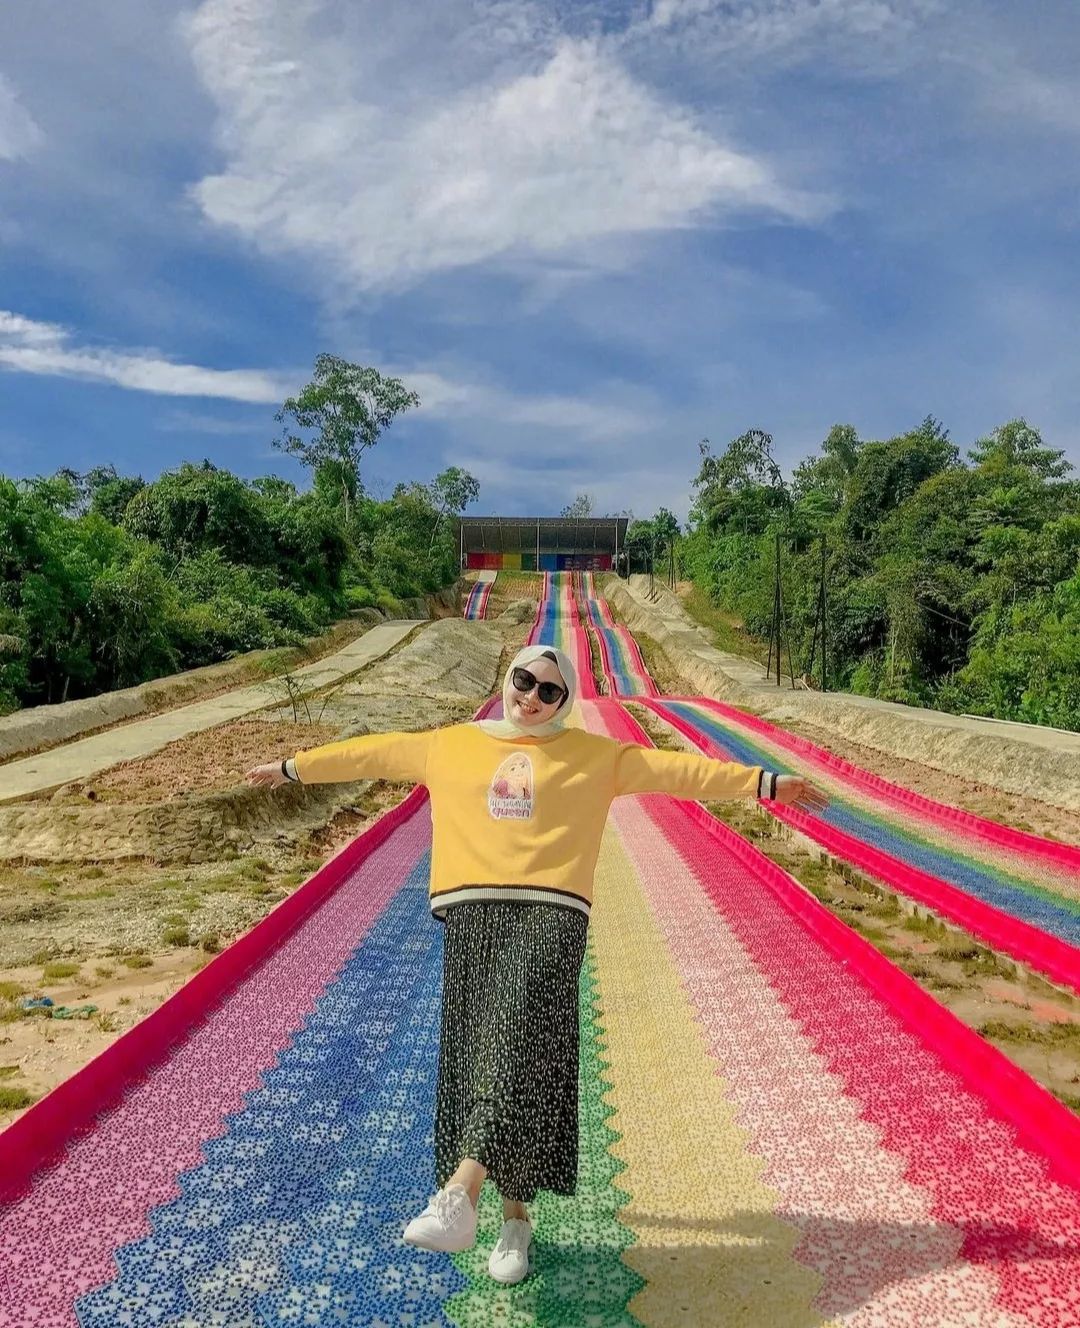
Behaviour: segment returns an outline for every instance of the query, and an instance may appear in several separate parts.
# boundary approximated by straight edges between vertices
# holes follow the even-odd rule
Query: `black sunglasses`
[[[515,689],[522,694],[527,694],[536,688],[539,699],[545,704],[551,704],[569,695],[568,691],[554,682],[546,681],[540,682],[526,669],[517,666],[512,673],[512,682]]]

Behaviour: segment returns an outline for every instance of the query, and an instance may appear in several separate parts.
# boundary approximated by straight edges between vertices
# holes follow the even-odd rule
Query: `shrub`
[[[74,976],[80,971],[80,964],[71,962],[51,962],[44,966],[42,974],[42,982],[61,980]]]

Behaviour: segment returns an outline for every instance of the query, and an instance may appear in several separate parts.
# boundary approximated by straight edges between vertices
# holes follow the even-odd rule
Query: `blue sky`
[[[867,437],[890,437],[933,413],[961,446],[1020,414],[1080,467],[1080,9],[1070,0],[1023,6],[986,0],[626,0],[413,0],[207,0],[186,8],[165,0],[36,0],[0,14],[0,471],[15,477],[107,462],[145,476],[203,456],[246,476],[275,472],[306,482],[297,464],[272,448],[275,410],[324,350],[400,375],[423,401],[369,452],[363,479],[375,494],[458,463],[481,480],[480,513],[555,513],[583,488],[603,511],[687,510],[701,437],[718,447],[751,426],[772,432],[779,461],[789,471],[840,421]]]

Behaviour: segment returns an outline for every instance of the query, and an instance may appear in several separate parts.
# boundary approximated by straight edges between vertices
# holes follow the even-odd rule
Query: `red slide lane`
[[[341,883],[428,800],[427,789],[420,785],[327,861],[309,879],[243,935],[227,947],[158,1007],[68,1078],[57,1085],[0,1134],[0,1205],[14,1201],[28,1186],[35,1172],[52,1158],[59,1157],[77,1135],[90,1127],[98,1114],[116,1105],[129,1087],[166,1056],[210,1011],[340,887]],[[483,718],[496,703],[492,697],[477,710],[475,718]]]
[[[976,934],[1001,951],[1043,973],[1055,981],[1080,995],[1080,948],[991,906],[967,893],[856,838],[807,813],[763,799],[763,803],[774,816],[814,840],[838,858],[848,862],[906,896],[915,899]],[[681,717],[651,706],[654,711],[708,755],[718,755],[717,745]]]
[[[923,816],[949,828],[961,826],[975,836],[1017,853],[1037,856],[1080,873],[1080,847],[1059,843],[985,819],[965,810],[944,805],[888,781],[759,718],[709,698],[665,696],[664,701],[683,701],[710,709],[729,720],[764,736],[776,743],[834,771],[888,801],[918,810]]]
[[[974,1032],[869,943],[834,916],[814,896],[747,841],[710,815],[699,803],[671,799],[689,821],[706,832],[745,865],[823,945],[888,1003],[903,1023],[941,1056],[947,1066],[961,1076],[971,1090],[990,1104],[996,1114],[1011,1124],[1023,1142],[1049,1160],[1056,1179],[1080,1189],[1080,1119],[987,1041]],[[609,719],[610,731],[616,739],[652,745],[646,733],[621,706],[612,706],[622,720]],[[709,864],[697,852],[697,866],[707,873]]]

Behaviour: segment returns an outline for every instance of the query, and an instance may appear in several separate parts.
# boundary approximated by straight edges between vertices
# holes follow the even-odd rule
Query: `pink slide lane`
[[[1038,859],[1064,869],[1075,878],[1080,872],[1080,847],[1051,840],[997,823],[962,809],[942,804],[863,769],[797,735],[791,734],[759,718],[709,698],[693,697],[665,697],[664,700],[686,700],[707,709],[809,760],[833,771],[880,800],[917,813],[927,820],[977,840],[983,840],[1027,860]]]
[[[739,1036],[728,1044],[728,1073],[737,1100],[751,1103],[747,1123],[774,1168],[769,1177],[791,1206],[783,1215],[806,1226],[799,1256],[827,1276],[821,1293],[832,1312],[853,1311],[859,1279],[889,1277],[862,1264],[844,1278],[841,1251],[848,1242],[833,1220],[822,1222],[806,1188],[862,1193],[886,1231],[862,1233],[889,1267],[905,1279],[886,1293],[897,1310],[850,1320],[881,1328],[920,1323],[1001,1328],[1017,1321],[1049,1328],[1080,1325],[1080,1120],[841,922],[755,848],[694,804],[651,795],[616,816],[647,815],[656,831],[627,835],[631,847],[662,842],[681,857],[718,914],[712,937],[695,901],[657,899],[668,930],[686,958],[687,991],[709,996],[704,1028],[713,1032],[720,1018],[736,1024]],[[838,1100],[841,1094],[877,1139],[877,1149],[897,1159],[884,1173],[887,1185],[898,1169],[905,1185],[894,1194],[902,1215],[884,1205],[872,1157],[855,1139],[856,1154],[811,1145],[814,1134],[823,1141],[850,1109]],[[796,1042],[774,1016],[752,1039],[727,1004],[752,998],[751,968],[802,1035]],[[798,1101],[789,1077],[815,1069],[798,1050],[807,1047],[837,1086],[804,1079],[809,1102]],[[603,708],[610,736],[648,742],[643,732],[621,708]],[[741,950],[744,966],[724,978],[707,958],[713,945],[735,963],[725,930]],[[759,1088],[792,1121],[785,1141],[777,1133],[779,1122],[757,1104]],[[950,1249],[951,1233],[961,1233],[955,1262],[942,1269],[932,1259]],[[838,1119],[819,1121],[805,1140],[806,1112],[836,1113]],[[778,1082],[751,1090],[739,1080],[770,1075]],[[841,1159],[857,1160],[859,1151],[869,1170],[847,1173]],[[772,1054],[775,1045],[792,1048],[790,1066]],[[688,916],[705,929],[678,936]],[[905,1207],[924,1195],[924,1218]],[[993,1307],[986,1305],[987,1291],[997,1282]]]
[[[861,1117],[862,1103],[848,1094],[701,887],[636,798],[617,800],[612,814],[701,1025],[703,1036],[748,1137],[747,1148],[767,1162],[760,1179],[780,1195],[776,1214],[803,1233],[792,1255],[823,1278],[814,1308],[855,1328],[921,1328],[928,1324],[993,1324],[997,1328],[1029,1323],[994,1309],[999,1283],[992,1270],[972,1265],[961,1257],[964,1230],[934,1218],[932,1193],[905,1178],[906,1158],[882,1147],[878,1130]],[[746,869],[726,855],[715,855],[711,879],[722,879],[725,891],[746,889]],[[658,883],[677,878],[681,867],[683,887],[675,897]]]
[[[943,880],[841,830],[820,817],[766,800],[763,805],[778,819],[818,843],[836,858],[847,862],[901,894],[921,902],[998,949],[1080,994],[1080,950],[1075,945],[1014,916]],[[665,721],[709,755],[722,755],[716,743],[679,715],[658,709]]]
[[[0,1237],[6,1280],[0,1302],[2,1328],[75,1328],[72,1303],[79,1295],[115,1276],[113,1250],[149,1232],[147,1213],[177,1194],[177,1175],[201,1162],[203,1144],[224,1132],[226,1115],[236,1112],[304,1022],[322,992],[351,954],[431,841],[426,791],[417,790],[322,868],[305,886],[197,975],[200,979],[267,927],[272,932],[276,916],[310,891],[316,906],[214,1006],[210,1006],[166,1058],[135,1079],[121,1104],[67,1140],[66,1154],[32,1177],[32,1187],[0,1210]],[[37,1108],[0,1136],[0,1164],[15,1160],[15,1136]],[[96,1066],[126,1040],[127,1034],[67,1083],[93,1082]],[[169,1001],[132,1031],[133,1035],[167,1011]],[[196,978],[170,1000],[189,992]]]

